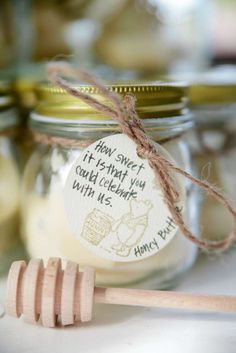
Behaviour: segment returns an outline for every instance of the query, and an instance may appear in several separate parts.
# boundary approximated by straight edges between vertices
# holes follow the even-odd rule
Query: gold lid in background
[[[190,105],[213,104],[236,103],[236,66],[232,65],[221,65],[213,68],[206,72],[196,74],[189,78],[190,85],[189,96]]]
[[[187,85],[183,83],[157,82],[145,83],[131,83],[123,82],[118,84],[112,84],[107,86],[110,90],[123,96],[128,93],[134,94],[137,99],[137,109],[138,113],[141,118],[149,118],[168,117],[181,115],[186,106],[187,98]],[[36,94],[38,101],[35,112],[40,115],[51,117],[67,119],[84,120],[102,120],[111,119],[108,117],[104,117],[103,115],[80,100],[68,94],[65,90],[47,83],[41,83],[36,86]],[[87,93],[104,103],[107,103],[104,97],[100,96],[98,89],[88,85],[74,85],[75,88],[82,92]]]
[[[20,78],[16,79],[13,85],[13,88],[15,93],[17,97],[18,102],[21,106],[25,108],[32,109],[36,104],[36,100],[35,89],[37,81],[35,79],[25,78]]]
[[[204,84],[200,83],[198,84],[194,84],[190,85],[189,94],[189,99],[190,105],[211,104],[236,103],[236,83],[234,84],[227,84],[229,85],[223,84]]]

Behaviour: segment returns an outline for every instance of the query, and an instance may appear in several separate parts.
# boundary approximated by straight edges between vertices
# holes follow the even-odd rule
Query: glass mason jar
[[[178,232],[166,247],[152,256],[142,260],[131,262],[117,262],[105,259],[94,254],[80,243],[75,237],[69,225],[63,202],[63,188],[70,169],[82,150],[94,141],[109,135],[119,133],[120,129],[117,124],[59,88],[44,84],[37,86],[38,104],[35,111],[31,116],[30,125],[33,131],[40,139],[26,166],[23,178],[22,199],[22,233],[30,256],[46,259],[51,256],[57,256],[75,261],[83,265],[92,265],[96,270],[96,280],[98,285],[123,286],[140,286],[150,288],[164,288],[173,286],[177,278],[192,265],[196,257],[196,247]],[[189,155],[189,150],[183,135],[192,126],[192,120],[186,108],[186,86],[181,84],[158,83],[156,84],[125,84],[109,86],[111,90],[121,95],[131,92],[137,97],[137,110],[145,125],[147,131],[153,139],[164,146],[179,165],[191,173],[191,161]],[[184,217],[191,230],[198,233],[198,211],[194,189],[187,180],[183,181],[187,196]],[[97,97],[97,91],[90,86],[77,86],[78,89]],[[72,146],[75,139],[77,144]]]
[[[13,105],[13,99],[10,93],[10,88],[8,83],[0,82],[0,274],[2,274],[8,267],[10,263],[15,257],[15,252],[19,244],[19,191],[20,175],[18,167],[16,148],[13,138],[18,121],[16,111]]]
[[[230,197],[233,205],[236,206],[236,190],[235,186],[236,176],[236,75],[229,79],[224,76],[224,80],[220,79],[220,71],[219,73],[218,80],[214,73],[214,80],[212,80],[211,75],[206,79],[200,82],[193,84],[190,89],[190,99],[192,111],[195,119],[195,130],[190,133],[190,141],[194,163],[197,169],[199,177],[205,178],[216,186],[223,192]],[[218,203],[212,198],[206,195],[202,196],[201,219],[201,224],[203,228],[203,233],[206,238],[210,240],[216,240],[223,239],[228,235],[232,228],[232,219],[230,215],[222,205]]]

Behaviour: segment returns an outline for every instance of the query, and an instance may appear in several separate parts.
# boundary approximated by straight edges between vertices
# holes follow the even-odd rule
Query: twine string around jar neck
[[[54,136],[44,133],[43,133],[32,131],[34,141],[46,145],[53,145],[51,146],[57,145],[66,147],[71,148],[82,148],[80,149],[86,148],[96,140],[92,139],[83,139],[85,140],[77,139],[67,138],[59,136]]]
[[[67,62],[51,62],[48,66],[48,78],[54,84],[64,89],[67,93],[80,99],[95,109],[118,122],[123,132],[136,143],[138,155],[148,160],[163,193],[165,202],[172,216],[175,223],[186,237],[188,239],[201,248],[207,250],[223,250],[229,247],[236,239],[236,211],[225,197],[212,185],[209,182],[198,179],[172,163],[159,153],[154,143],[146,133],[142,123],[136,112],[135,105],[135,98],[132,94],[127,94],[122,101],[119,95],[111,91],[101,82],[91,74],[78,69],[72,68]],[[234,219],[233,229],[224,240],[214,241],[199,239],[189,230],[184,221],[182,215],[177,208],[176,205],[179,199],[179,193],[173,179],[173,172],[179,174],[188,179],[194,184],[201,188],[225,207]],[[66,77],[80,80],[89,84],[97,88],[101,96],[105,97],[111,106],[101,102],[89,95],[76,89]]]
[[[40,143],[45,145],[54,146],[56,145],[61,146],[65,148],[80,148],[82,149],[87,147],[91,144],[95,142],[97,139],[91,139],[85,138],[87,139],[61,137],[61,136],[50,135],[49,133],[44,133],[32,130],[31,133],[35,142]],[[165,144],[169,142],[171,142],[178,141],[184,133],[180,133],[180,134],[173,136],[175,137],[170,137],[164,138],[159,141],[157,141],[161,144]]]

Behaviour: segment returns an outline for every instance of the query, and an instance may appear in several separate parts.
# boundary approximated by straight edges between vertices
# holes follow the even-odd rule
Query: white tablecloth
[[[52,352],[63,353],[92,353],[139,353],[154,352],[167,353],[171,352],[192,353],[236,353],[236,314],[206,313],[202,312],[196,313],[185,311],[143,308],[134,308],[102,305],[95,307],[93,320],[90,324],[64,328],[48,329],[44,328],[39,325],[34,326],[26,323],[21,319],[19,320],[6,316],[0,319],[0,353],[48,353]],[[196,265],[182,281],[177,290],[203,293],[236,295],[236,249],[227,254],[212,258],[201,257]],[[0,284],[0,303],[3,303],[6,281],[2,280]]]

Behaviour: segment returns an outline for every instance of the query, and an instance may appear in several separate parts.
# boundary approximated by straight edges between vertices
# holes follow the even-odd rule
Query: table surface
[[[93,321],[89,324],[63,328],[50,329],[44,328],[39,325],[30,325],[24,322],[22,318],[18,320],[5,315],[0,321],[0,353],[33,353],[66,352],[71,353],[75,352],[118,353],[170,352],[193,353],[205,352],[210,353],[236,353],[236,314],[225,314],[200,312],[196,313],[179,310],[140,308],[101,305],[95,307]],[[229,253],[212,257],[202,255],[195,266],[182,281],[177,290],[199,293],[232,295],[236,294],[235,270],[236,266],[236,253],[235,249]],[[0,280],[0,303],[3,305],[6,281]]]

